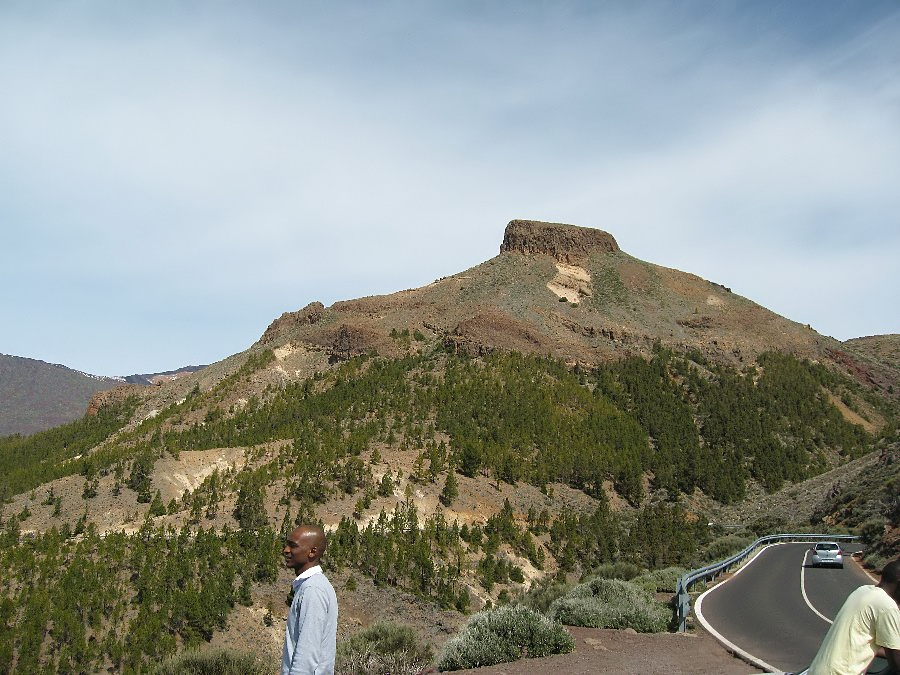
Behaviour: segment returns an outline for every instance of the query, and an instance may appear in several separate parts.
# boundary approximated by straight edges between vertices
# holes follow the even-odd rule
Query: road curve
[[[702,595],[695,603],[695,615],[709,630],[740,651],[752,656],[761,668],[774,671],[800,671],[810,663],[833,618],[850,592],[859,586],[873,582],[856,562],[845,556],[845,569],[819,569],[806,566],[810,543],[787,543],[767,547],[729,580],[714,587]]]

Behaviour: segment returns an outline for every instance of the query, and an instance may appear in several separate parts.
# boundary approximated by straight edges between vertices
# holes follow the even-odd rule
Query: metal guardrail
[[[711,580],[725,572],[731,567],[743,561],[759,547],[778,542],[792,541],[839,540],[849,541],[859,539],[857,535],[814,534],[781,534],[761,537],[742,551],[725,560],[689,572],[682,576],[677,585],[676,594],[678,621],[678,632],[684,632],[687,618],[691,610],[691,604],[689,590],[692,585],[701,580]]]

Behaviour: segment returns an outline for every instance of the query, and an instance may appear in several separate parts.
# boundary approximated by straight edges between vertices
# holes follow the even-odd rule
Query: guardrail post
[[[678,632],[685,632],[687,618],[691,610],[690,596],[687,590],[681,586],[679,581],[677,602],[678,610]]]

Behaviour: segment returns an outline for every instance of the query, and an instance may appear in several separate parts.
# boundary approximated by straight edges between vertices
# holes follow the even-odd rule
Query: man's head
[[[317,525],[301,525],[291,532],[287,538],[282,551],[286,566],[299,574],[318,564],[325,551],[327,543],[323,529]]]
[[[879,585],[900,604],[900,558],[888,564],[884,567]]]

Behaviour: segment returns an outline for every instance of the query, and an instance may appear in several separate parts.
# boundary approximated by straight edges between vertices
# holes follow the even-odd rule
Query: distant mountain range
[[[184,374],[197,371],[204,366],[190,366],[177,370],[151,374],[138,374],[121,377],[96,376],[72,369],[60,364],[53,364],[30,358],[0,354],[0,437],[15,434],[27,435],[73,421],[83,416],[93,395],[98,392],[108,390],[125,383],[145,385],[157,384],[162,381],[174,379]]]

